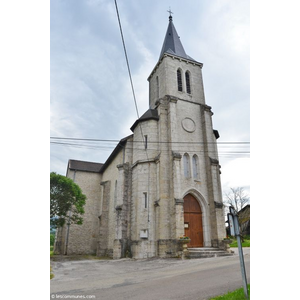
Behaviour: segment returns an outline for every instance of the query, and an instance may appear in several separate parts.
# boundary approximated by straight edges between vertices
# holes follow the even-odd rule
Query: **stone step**
[[[226,253],[228,252],[220,253],[207,253],[195,252],[191,253],[191,251],[189,255],[191,259],[192,258],[204,258],[217,257],[230,256],[234,255],[231,253]]]
[[[221,249],[217,248],[188,248],[190,258],[205,258],[216,257],[227,256],[231,256],[235,253],[229,253]]]
[[[188,248],[189,251],[200,252],[206,252],[215,251],[220,252],[225,251],[219,248],[215,248],[211,247],[203,248],[203,247],[201,248]]]

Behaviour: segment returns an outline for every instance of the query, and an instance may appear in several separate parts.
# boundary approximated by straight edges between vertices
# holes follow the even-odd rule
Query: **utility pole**
[[[240,262],[243,284],[244,294],[247,300],[248,299],[249,299],[247,284],[246,272],[245,268],[244,259],[243,253],[241,240],[237,213],[232,205],[229,207],[230,213],[228,214],[228,218],[230,230],[230,234],[236,237],[238,246]]]

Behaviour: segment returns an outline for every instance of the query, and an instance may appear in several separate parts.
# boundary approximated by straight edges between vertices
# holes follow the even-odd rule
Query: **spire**
[[[169,12],[169,24],[167,30],[162,48],[159,59],[161,59],[162,58],[164,53],[168,53],[169,54],[178,56],[186,59],[193,60],[195,60],[187,55],[183,47],[174,25],[172,16],[173,12],[172,13],[170,9]]]

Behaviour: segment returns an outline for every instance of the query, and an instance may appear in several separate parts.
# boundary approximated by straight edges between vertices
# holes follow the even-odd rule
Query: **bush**
[[[54,244],[55,238],[55,234],[50,234],[50,246],[53,246]]]

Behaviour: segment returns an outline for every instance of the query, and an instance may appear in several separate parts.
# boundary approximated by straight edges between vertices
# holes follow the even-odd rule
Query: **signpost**
[[[247,283],[246,272],[245,268],[244,261],[242,246],[239,228],[237,212],[235,211],[234,207],[230,206],[229,208],[230,212],[228,215],[228,219],[230,230],[230,234],[234,236],[236,236],[238,246],[240,262],[241,271],[242,275],[244,292],[246,299],[249,299],[248,292]]]
[[[233,236],[235,236],[234,224],[233,220],[233,216],[230,212],[228,215],[227,213],[229,226],[230,231],[230,235]]]

